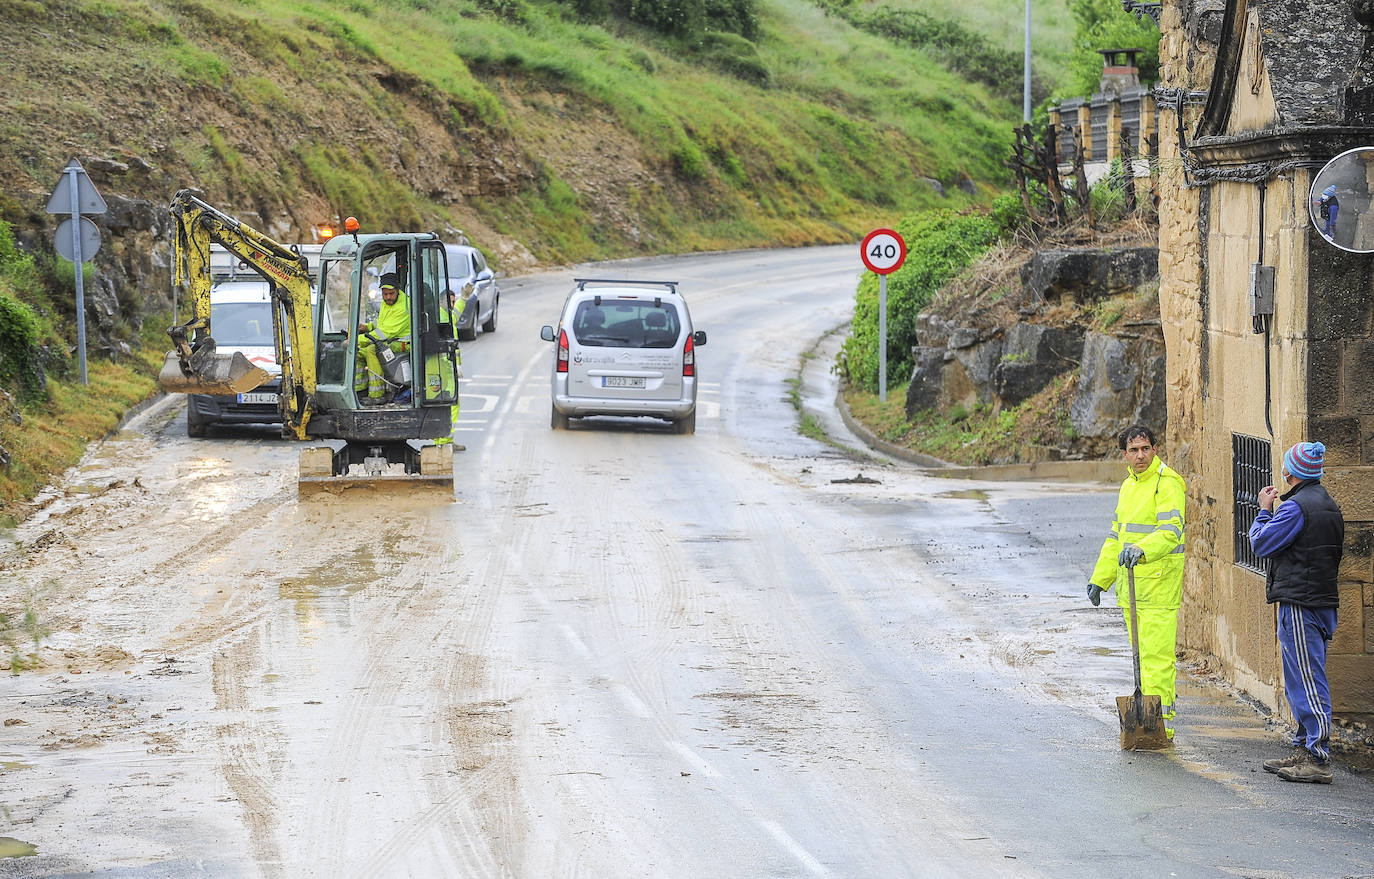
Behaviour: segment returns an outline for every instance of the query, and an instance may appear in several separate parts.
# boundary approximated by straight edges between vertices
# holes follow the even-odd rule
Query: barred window
[[[1272,484],[1272,443],[1268,440],[1233,433],[1233,478],[1234,500],[1233,512],[1235,565],[1259,573],[1266,572],[1266,560],[1257,557],[1251,548],[1248,532],[1259,511],[1258,493],[1264,487]]]

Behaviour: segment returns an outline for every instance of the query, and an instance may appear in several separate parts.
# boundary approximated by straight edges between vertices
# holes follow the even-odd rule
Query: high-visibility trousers
[[[374,344],[371,339],[364,337],[359,340],[358,354],[364,365],[366,378],[366,389],[369,397],[378,398],[384,396],[386,385],[383,375],[381,360]],[[392,351],[403,355],[407,347],[404,341],[398,340],[388,344]],[[363,391],[362,376],[358,374],[355,365],[355,391]]]
[[[1139,640],[1142,686],[1142,694],[1159,696],[1163,706],[1163,713],[1172,738],[1172,721],[1175,715],[1176,689],[1176,670],[1175,655],[1178,608],[1145,606],[1137,604],[1140,632]],[[1128,606],[1122,608],[1127,627],[1128,639],[1130,636],[1130,611]]]

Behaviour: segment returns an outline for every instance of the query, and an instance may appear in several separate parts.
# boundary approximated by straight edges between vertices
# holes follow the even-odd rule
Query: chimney
[[[1104,57],[1104,67],[1097,94],[1106,97],[1120,97],[1124,94],[1141,90],[1136,57],[1143,50],[1138,48],[1126,48],[1122,49],[1104,49],[1096,50]]]

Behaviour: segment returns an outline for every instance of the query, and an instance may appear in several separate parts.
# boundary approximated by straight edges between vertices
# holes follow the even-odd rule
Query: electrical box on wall
[[[1252,317],[1272,316],[1274,312],[1275,283],[1275,267],[1254,262],[1250,268],[1249,297],[1250,313]]]

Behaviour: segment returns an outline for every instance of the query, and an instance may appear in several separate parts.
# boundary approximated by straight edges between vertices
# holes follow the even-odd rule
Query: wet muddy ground
[[[191,441],[175,400],[150,407],[58,484],[3,551],[5,606],[31,606],[45,631],[36,664],[0,681],[0,795],[9,841],[0,840],[0,875],[211,876],[1029,876],[1180,875],[1350,876],[1374,873],[1368,778],[1344,764],[1330,789],[1281,784],[1258,765],[1282,750],[1282,726],[1199,671],[1182,679],[1178,745],[1168,754],[1121,753],[1113,699],[1129,690],[1129,664],[1119,611],[1088,606],[1080,591],[1115,494],[1110,486],[948,482],[870,455],[801,438],[786,391],[804,350],[842,320],[847,302],[823,295],[853,275],[833,248],[798,253],[717,255],[635,268],[683,278],[699,325],[708,328],[697,436],[619,418],[548,430],[547,353],[536,333],[567,290],[562,276],[503,283],[502,332],[467,345],[460,481],[451,498],[363,490],[298,497],[292,447],[269,430],[237,430]]]

